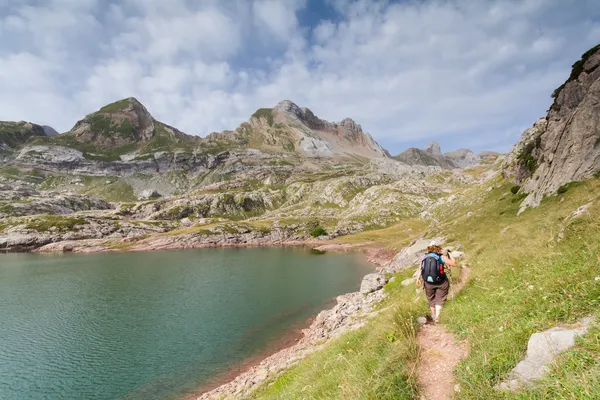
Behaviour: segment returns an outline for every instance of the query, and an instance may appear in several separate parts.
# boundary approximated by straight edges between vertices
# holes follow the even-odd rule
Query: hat
[[[435,239],[433,240],[429,243],[429,246],[437,246],[438,244],[436,240]]]

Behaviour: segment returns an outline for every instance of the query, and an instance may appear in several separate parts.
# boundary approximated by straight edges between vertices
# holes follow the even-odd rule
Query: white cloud
[[[433,0],[401,3],[358,0],[328,0],[339,14],[322,21],[300,18],[312,2],[287,0],[230,1],[132,0],[110,3],[93,0],[11,0],[0,7],[0,119],[24,119],[55,126],[59,130],[68,130],[77,119],[111,101],[130,96],[138,97],[156,117],[189,133],[202,134],[235,127],[259,107],[271,106],[283,99],[291,99],[331,121],[350,116],[396,153],[408,144],[437,139],[448,147],[506,148],[519,137],[521,128],[528,126],[551,105],[550,93],[568,76],[570,65],[588,48],[600,42],[600,10],[594,0],[496,0],[479,3],[465,0]]]

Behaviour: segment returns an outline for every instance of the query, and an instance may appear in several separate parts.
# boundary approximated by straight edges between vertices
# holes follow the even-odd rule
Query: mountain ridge
[[[461,149],[445,153],[441,153],[441,147],[438,142],[432,141],[423,149],[412,147],[393,157],[392,158],[408,165],[415,166],[435,166],[446,169],[466,168],[478,164],[486,157],[479,155],[468,149]]]

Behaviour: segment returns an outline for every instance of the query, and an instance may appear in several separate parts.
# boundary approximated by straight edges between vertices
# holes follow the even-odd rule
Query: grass
[[[108,113],[113,113],[122,111],[128,107],[131,103],[131,99],[127,98],[129,99],[123,99],[107,105],[103,107],[99,110],[99,112]]]
[[[419,236],[426,228],[426,224],[418,220],[405,220],[386,228],[382,229],[365,231],[350,235],[338,237],[333,241],[340,243],[356,244],[374,242],[388,249],[394,250],[398,250],[408,245],[411,241]]]
[[[327,232],[322,226],[318,225],[309,229],[309,234],[314,238],[327,235]]]
[[[34,230],[38,232],[47,232],[54,228],[61,232],[67,232],[76,230],[76,226],[86,225],[87,221],[82,218],[67,217],[56,215],[40,215],[31,220],[26,224],[25,228]]]
[[[560,324],[574,323],[585,315],[594,314],[600,302],[600,285],[593,279],[600,274],[598,267],[600,206],[596,203],[590,209],[590,214],[574,220],[566,228],[566,239],[559,243],[557,237],[560,222],[575,209],[600,195],[600,186],[596,180],[572,185],[562,202],[555,197],[547,198],[538,209],[528,210],[520,216],[515,216],[518,205],[500,196],[509,189],[508,185],[495,190],[480,203],[478,209],[471,218],[453,226],[452,232],[457,241],[463,244],[470,254],[469,260],[474,272],[474,280],[457,300],[449,305],[446,315],[449,326],[460,337],[467,339],[471,349],[469,357],[459,366],[457,376],[462,388],[459,399],[499,398],[582,398],[565,396],[547,397],[548,387],[541,384],[532,389],[516,394],[508,394],[495,391],[493,387],[509,372],[524,355],[529,337],[533,333]],[[560,369],[568,377],[574,391],[589,391],[590,380],[577,382],[582,371]],[[589,398],[599,398],[600,386],[597,381],[592,389],[595,394]],[[586,355],[597,359],[600,355],[597,351]],[[505,235],[499,234],[505,227],[509,229]]]
[[[270,126],[273,126],[274,119],[272,111],[272,109],[268,108],[259,108],[251,117],[259,119],[264,118]]]
[[[417,329],[414,322],[425,306],[424,302],[414,303],[414,290],[403,287],[397,283],[387,285],[386,289],[391,293],[387,305],[393,305],[377,316],[365,327],[342,336],[285,373],[268,386],[254,394],[253,398],[260,399],[411,399],[417,397],[417,389],[414,360],[418,357],[418,346],[416,340]]]
[[[377,241],[389,248],[402,246],[428,229],[427,237],[441,234],[462,245],[468,256],[464,261],[472,268],[472,277],[465,290],[445,307],[443,322],[449,330],[469,344],[470,353],[454,372],[460,389],[456,399],[600,399],[600,329],[598,322],[587,335],[577,341],[577,346],[562,355],[544,378],[533,386],[514,393],[497,391],[493,389],[524,356],[530,335],[557,325],[574,324],[584,316],[596,315],[600,302],[600,258],[600,182],[597,178],[571,185],[563,195],[547,197],[537,209],[529,209],[517,217],[519,203],[511,193],[512,185],[499,177],[483,185],[469,187],[457,194],[458,199],[431,210],[436,221],[427,228],[424,223],[404,221],[389,228],[338,238],[340,242]],[[259,392],[255,397],[269,399],[373,399],[378,398],[419,399],[418,389],[414,384],[414,376],[407,372],[418,362],[413,334],[399,333],[397,342],[386,344],[386,332],[395,340],[398,324],[410,325],[416,315],[424,315],[426,307],[423,301],[414,302],[414,289],[391,287],[391,295],[386,304],[392,307],[360,330],[343,336],[300,363]],[[567,221],[564,240],[558,241],[558,234],[567,216],[582,205],[591,202],[588,213]],[[496,187],[487,193],[489,185]]]

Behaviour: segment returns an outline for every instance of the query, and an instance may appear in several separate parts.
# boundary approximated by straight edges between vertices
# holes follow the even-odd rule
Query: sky
[[[272,107],[285,98],[310,108],[320,118],[334,122],[350,116],[394,155],[411,146],[424,147],[431,139],[440,142],[444,151],[465,148],[506,152],[524,131],[552,105],[551,92],[569,76],[571,65],[587,50],[600,42],[600,7],[597,0],[420,0],[396,1],[331,0],[4,0],[0,1],[0,120],[24,120],[51,126],[61,132],[68,131],[77,120],[111,102],[133,96],[142,102],[155,118],[190,134],[204,136],[211,132],[235,128],[260,107]]]

